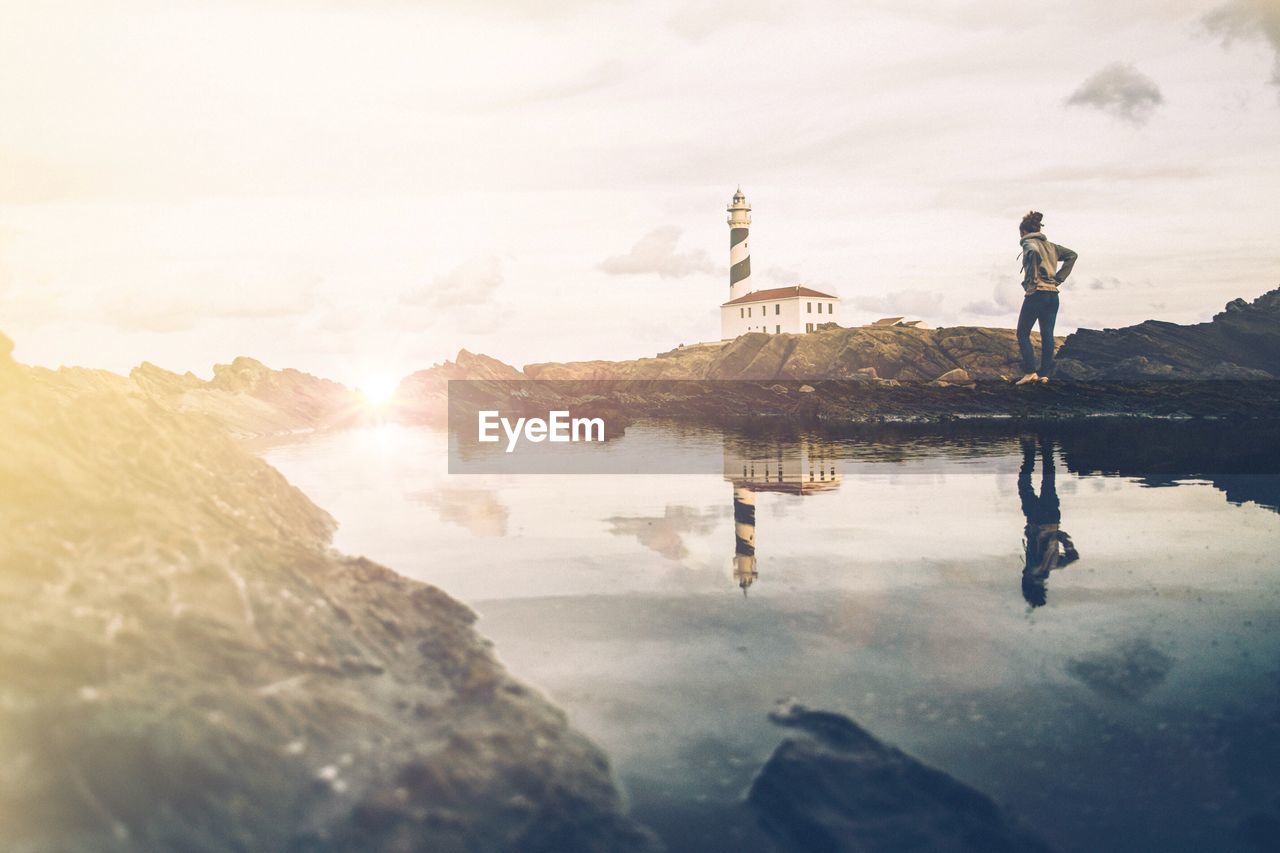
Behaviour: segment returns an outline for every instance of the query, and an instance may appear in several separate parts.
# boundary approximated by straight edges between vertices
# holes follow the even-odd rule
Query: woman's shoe
[[[1040,378],[1037,373],[1032,372],[1025,375],[1020,379],[1015,382],[1015,385],[1024,385],[1040,381]]]
[[[1048,384],[1050,380],[1050,376],[1040,376],[1038,381],[1042,384]]]

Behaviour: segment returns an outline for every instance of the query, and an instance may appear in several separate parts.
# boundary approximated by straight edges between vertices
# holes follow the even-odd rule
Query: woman
[[[1058,288],[1069,275],[1078,256],[1074,251],[1048,241],[1041,229],[1043,214],[1032,210],[1022,219],[1019,230],[1022,249],[1021,259],[1024,272],[1023,286],[1025,294],[1017,325],[1017,336],[1024,375],[1016,384],[1022,385],[1034,382],[1047,382],[1053,369],[1054,341],[1054,327],[1059,305]],[[1034,349],[1030,338],[1031,328],[1038,323],[1041,340],[1041,355],[1038,373],[1036,366]]]
[[[1056,470],[1051,441],[1043,434],[1038,437],[1041,460],[1041,479],[1039,496],[1033,490],[1032,477],[1036,454],[1036,442],[1029,437],[1022,439],[1022,462],[1017,481],[1017,488],[1026,522],[1024,533],[1025,560],[1022,576],[1022,591],[1024,598],[1032,608],[1043,606],[1047,599],[1046,585],[1051,572],[1063,568],[1079,559],[1079,554],[1071,538],[1061,527],[1060,504],[1056,489]]]

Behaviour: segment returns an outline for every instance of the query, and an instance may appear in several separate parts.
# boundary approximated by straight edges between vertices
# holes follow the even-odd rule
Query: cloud
[[[678,226],[662,226],[641,237],[627,254],[607,258],[598,265],[599,269],[611,275],[656,274],[663,278],[679,278],[698,273],[714,272],[715,267],[705,250],[693,250],[681,253],[677,251],[677,244],[682,232]]]
[[[423,306],[441,310],[476,306],[488,304],[504,279],[500,260],[495,256],[481,256],[467,261],[445,273],[435,276],[431,285],[402,295],[400,301],[407,305]]]
[[[1138,183],[1194,180],[1206,177],[1210,172],[1201,165],[1192,165],[1184,163],[1134,163],[1130,161],[1082,165],[1070,164],[1034,170],[1019,181],[1068,185],[1086,181],[1113,184],[1119,182]]]
[[[886,315],[909,315],[913,318],[929,319],[931,317],[936,318],[944,300],[944,296],[941,292],[912,289],[906,289],[878,295],[854,297],[853,306],[860,310],[880,313]]]
[[[786,19],[788,13],[776,4],[762,0],[726,0],[716,3],[684,4],[669,18],[668,23],[671,29],[690,41],[699,42],[724,30],[747,23],[762,23],[774,25]]]
[[[97,313],[118,328],[131,331],[166,333],[188,331],[207,321],[220,320],[266,320],[297,317],[308,313],[315,303],[313,284],[309,283],[293,292],[247,292],[221,287],[189,287],[183,290],[144,294],[137,289],[103,288],[97,296]]]
[[[463,527],[477,536],[498,537],[507,535],[509,519],[509,509],[494,492],[483,489],[455,488],[444,488],[437,492],[428,493],[418,496],[420,500],[435,511],[441,520]]]
[[[1271,81],[1273,85],[1280,86],[1280,5],[1273,0],[1233,0],[1207,13],[1202,19],[1205,28],[1211,33],[1221,36],[1225,48],[1237,39],[1265,38],[1276,52]]]
[[[1066,101],[1067,106],[1088,106],[1137,125],[1145,124],[1164,99],[1155,81],[1128,64],[1118,62],[1107,66],[1088,78]]]
[[[763,277],[769,281],[778,283],[782,285],[793,284],[802,281],[800,273],[788,267],[782,267],[775,266],[764,269]]]
[[[507,92],[488,98],[470,96],[462,107],[469,111],[498,111],[571,98],[592,93],[615,84],[626,78],[632,71],[627,64],[615,59],[608,59],[576,73],[575,77],[557,80],[514,92]]]
[[[1089,290],[1100,291],[1117,289],[1121,287],[1122,283],[1116,276],[1106,276],[1104,277],[1096,277],[1089,281],[1086,286]]]
[[[644,546],[671,560],[680,560],[688,556],[688,549],[684,540],[684,534],[705,534],[714,529],[720,515],[714,510],[704,513],[690,506],[667,505],[661,517],[639,516],[625,517],[617,515],[606,520],[611,524],[610,533],[616,536],[633,536]]]
[[[1003,316],[1020,311],[1024,293],[1021,288],[1010,282],[1010,277],[1006,277],[1004,281],[995,285],[991,299],[974,301],[966,304],[962,309],[962,313],[981,316]]]

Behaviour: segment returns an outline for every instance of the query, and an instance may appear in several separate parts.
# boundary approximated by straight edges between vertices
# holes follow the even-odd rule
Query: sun
[[[367,404],[376,408],[381,408],[390,402],[399,384],[397,379],[388,375],[376,375],[367,377],[356,389],[361,393]]]

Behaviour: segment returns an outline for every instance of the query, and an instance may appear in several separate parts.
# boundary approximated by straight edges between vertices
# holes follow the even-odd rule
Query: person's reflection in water
[[[1042,463],[1039,496],[1032,488],[1032,474],[1035,464],[1036,442],[1030,438],[1024,438],[1022,444],[1023,459],[1018,478],[1018,491],[1026,521],[1025,532],[1025,563],[1022,576],[1022,592],[1026,602],[1034,608],[1046,604],[1046,585],[1050,572],[1068,565],[1078,559],[1079,555],[1069,535],[1060,528],[1061,517],[1060,506],[1056,488],[1055,464],[1051,442],[1043,435],[1038,438]]]

